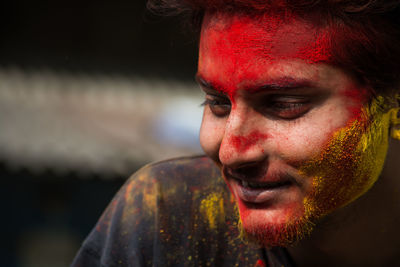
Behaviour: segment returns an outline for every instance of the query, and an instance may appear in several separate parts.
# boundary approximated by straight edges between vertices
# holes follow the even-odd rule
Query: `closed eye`
[[[278,97],[273,97],[267,101],[264,105],[263,111],[272,116],[283,119],[288,120],[292,120],[300,117],[309,111],[312,107],[312,103],[309,98],[300,96],[280,96]]]
[[[229,100],[229,99],[219,96],[207,94],[206,97],[205,101],[200,105],[209,107],[211,111],[215,116],[219,117],[223,117],[228,116],[231,110],[231,104]]]

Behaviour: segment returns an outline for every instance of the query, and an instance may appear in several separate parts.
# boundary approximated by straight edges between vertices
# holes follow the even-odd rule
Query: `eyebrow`
[[[195,77],[196,82],[202,87],[215,91],[223,93],[224,91],[223,89],[215,85],[214,85],[210,82],[206,81],[200,74],[196,74]]]
[[[251,86],[243,88],[245,90],[252,93],[256,93],[262,91],[271,91],[288,90],[301,88],[312,87],[314,83],[309,80],[305,79],[300,79],[289,77],[282,77],[277,79],[273,79],[259,86]],[[222,86],[218,86],[208,81],[200,74],[196,74],[195,79],[201,86],[211,90],[223,93],[226,93],[227,90],[224,90]]]

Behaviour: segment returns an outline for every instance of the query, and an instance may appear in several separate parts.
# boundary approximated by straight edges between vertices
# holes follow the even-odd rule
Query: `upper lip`
[[[233,171],[232,169],[225,167],[223,167],[223,172],[224,176],[228,178],[232,178],[242,180],[250,180],[246,174],[241,173]],[[252,180],[258,180],[253,178]]]
[[[239,171],[223,166],[223,174],[226,178],[231,179],[239,180],[251,183],[266,184],[264,185],[283,183],[296,183],[295,179],[286,173],[282,173],[268,174],[266,171],[250,169],[244,170]]]

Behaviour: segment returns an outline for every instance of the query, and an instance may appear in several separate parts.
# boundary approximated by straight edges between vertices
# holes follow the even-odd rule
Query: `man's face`
[[[383,121],[382,112],[373,112],[368,104],[370,97],[367,90],[359,85],[347,73],[329,64],[331,57],[328,39],[329,29],[320,29],[293,16],[284,17],[274,14],[266,14],[261,17],[226,14],[207,14],[204,19],[201,35],[198,71],[198,80],[206,95],[206,100],[200,136],[200,142],[205,152],[220,166],[223,176],[237,203],[243,228],[248,235],[256,239],[265,246],[284,245],[310,231],[312,223],[330,212],[349,203],[368,190],[376,180],[381,170],[387,149],[387,124],[372,124],[371,120]]]

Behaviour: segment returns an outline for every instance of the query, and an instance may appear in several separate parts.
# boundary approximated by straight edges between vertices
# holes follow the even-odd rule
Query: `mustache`
[[[239,168],[231,168],[226,166],[222,166],[222,170],[221,171],[224,177],[231,178],[248,181],[260,181],[264,179],[262,178],[268,177],[269,180],[274,180],[289,181],[299,185],[300,181],[298,180],[302,178],[299,175],[291,172],[285,169],[271,170],[267,165],[266,167],[264,164],[259,165],[244,166]]]

